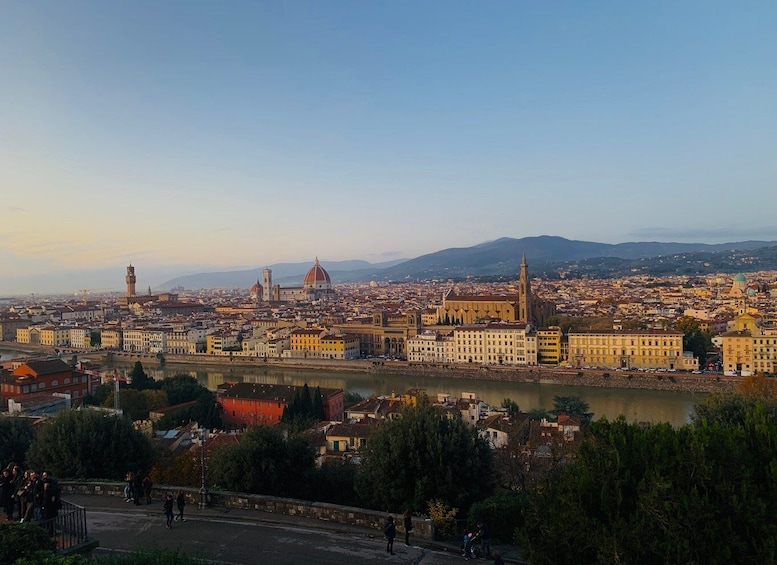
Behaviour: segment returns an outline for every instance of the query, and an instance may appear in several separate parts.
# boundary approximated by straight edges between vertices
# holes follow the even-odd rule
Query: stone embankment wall
[[[544,384],[584,386],[606,388],[617,388],[663,390],[681,392],[733,392],[741,381],[741,377],[725,377],[721,375],[712,375],[672,372],[652,373],[636,371],[620,371],[563,369],[552,367],[515,367],[495,366],[412,364],[392,362],[381,363],[377,370],[382,373],[391,373],[422,376],[432,378],[436,376],[477,380],[486,380],[524,382]]]
[[[364,527],[382,531],[387,514],[380,512],[352,507],[259,495],[217,491],[208,494],[210,506],[247,510],[266,513],[311,518],[329,522]],[[63,495],[71,494],[108,496],[123,498],[124,483],[100,482],[83,482],[61,481]],[[200,493],[199,489],[176,487],[154,487],[151,497],[158,501],[162,500],[166,492],[176,491],[180,488],[186,493],[188,504],[194,505],[200,503]],[[414,535],[427,539],[432,537],[432,522],[419,518],[413,518]],[[399,531],[404,533],[401,518],[397,522]],[[257,517],[261,519],[270,519],[267,517]],[[399,517],[401,512],[394,516]]]

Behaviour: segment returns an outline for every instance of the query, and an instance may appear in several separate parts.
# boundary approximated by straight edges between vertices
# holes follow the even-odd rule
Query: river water
[[[595,418],[606,417],[611,420],[622,414],[629,421],[667,422],[679,426],[688,422],[694,407],[705,395],[700,394],[634,389],[623,389],[510,382],[502,381],[462,379],[447,377],[421,377],[391,374],[313,370],[292,370],[274,367],[250,368],[226,368],[220,371],[212,367],[194,368],[189,365],[169,365],[161,369],[144,368],[148,374],[157,379],[184,373],[195,377],[199,383],[212,390],[226,381],[248,382],[302,386],[306,383],[311,387],[338,388],[357,393],[363,396],[399,394],[411,388],[422,388],[433,398],[439,393],[447,393],[454,397],[468,397],[470,392],[491,405],[501,405],[503,399],[510,398],[524,411],[538,407],[552,409],[554,396],[578,395],[588,403]],[[119,371],[128,371],[131,367],[121,367]]]
[[[577,395],[587,402],[596,419],[603,417],[611,419],[624,415],[628,421],[668,422],[677,426],[688,423],[695,404],[703,399],[704,394],[636,389],[624,389],[476,380],[445,377],[421,377],[390,374],[312,370],[292,370],[274,367],[217,369],[213,367],[194,367],[190,365],[167,365],[161,369],[144,366],[146,373],[158,380],[178,374],[187,374],[196,378],[198,382],[212,390],[226,381],[250,382],[301,386],[306,383],[311,387],[338,388],[357,393],[363,396],[399,394],[411,388],[423,388],[431,398],[442,392],[455,397],[467,396],[471,393],[492,405],[500,405],[503,399],[508,398],[518,403],[521,410],[527,411],[538,407],[552,409],[554,396]],[[0,361],[20,356],[19,352],[0,351]],[[115,365],[121,375],[129,372],[133,365]]]

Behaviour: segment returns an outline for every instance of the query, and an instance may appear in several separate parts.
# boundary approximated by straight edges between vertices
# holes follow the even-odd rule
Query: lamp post
[[[205,428],[200,428],[192,431],[193,438],[199,439],[200,444],[201,466],[201,483],[199,508],[202,509],[208,507],[208,491],[206,481],[206,462],[205,441],[208,436],[208,430]]]

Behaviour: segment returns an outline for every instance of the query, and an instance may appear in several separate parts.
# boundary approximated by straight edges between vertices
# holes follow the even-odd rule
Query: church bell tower
[[[134,268],[131,264],[127,268],[127,273],[125,279],[127,287],[127,296],[130,297],[135,296],[136,292],[135,290],[136,278]]]

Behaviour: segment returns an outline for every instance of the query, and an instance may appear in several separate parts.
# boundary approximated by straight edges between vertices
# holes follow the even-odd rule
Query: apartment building
[[[473,363],[519,365],[533,365],[537,363],[537,343],[536,334],[527,331],[527,325],[523,323],[497,323],[467,325],[458,327],[453,331],[456,363]]]
[[[552,327],[540,328],[536,330],[538,363],[542,364],[555,365],[560,364],[563,359],[562,354],[562,333],[560,327],[556,326],[550,326]]]
[[[422,333],[407,339],[407,358],[410,362],[439,364],[444,363],[452,363],[456,362],[454,334],[443,335],[431,330],[427,330]]]
[[[569,344],[569,363],[577,367],[592,366],[608,368],[637,369],[656,369],[679,370],[684,368],[683,359],[683,333],[676,330],[589,330],[571,331],[568,336]]]

